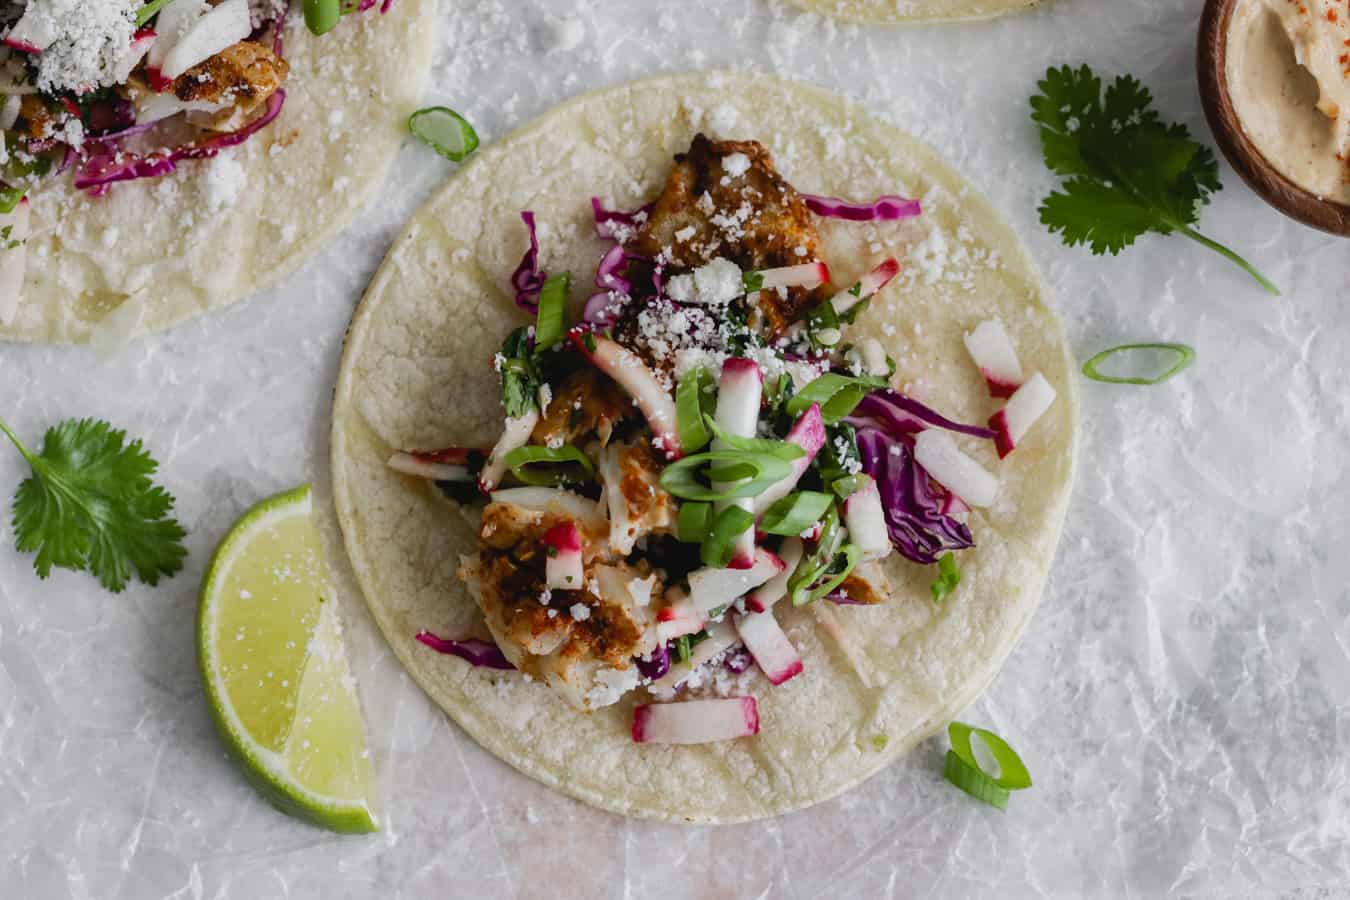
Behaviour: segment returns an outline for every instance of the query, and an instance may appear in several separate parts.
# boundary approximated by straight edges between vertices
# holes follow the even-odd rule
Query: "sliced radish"
[[[0,101],[0,131],[8,130],[16,125],[22,106],[22,98],[19,94],[4,96]],[[0,158],[7,159],[7,153],[4,148],[4,136],[0,134]]]
[[[980,323],[975,330],[963,338],[972,359],[986,381],[991,395],[995,397],[1010,397],[1023,383],[1022,369],[1014,347],[1000,319],[991,319]]]
[[[127,51],[119,62],[114,73],[114,83],[121,84],[126,82],[135,68],[146,56],[157,40],[157,33],[151,29],[144,29],[137,32]]]
[[[197,19],[167,53],[158,67],[161,78],[173,81],[190,69],[232,46],[248,38],[252,31],[249,0],[225,0]]]
[[[546,587],[551,590],[576,590],[582,587],[584,579],[581,536],[574,522],[567,521],[551,527],[542,537],[546,548]]]
[[[807,455],[793,461],[790,474],[755,498],[753,510],[757,517],[762,515],[768,508],[791,492],[811,465],[816,456],[824,446],[827,438],[823,418],[819,404],[813,404],[798,420],[787,434],[785,440],[802,448]]]
[[[815,262],[800,265],[764,270],[757,273],[762,279],[761,290],[774,290],[782,288],[799,287],[812,290],[830,282],[830,271],[825,262]]]
[[[57,39],[56,19],[36,3],[30,3],[26,11],[13,26],[3,40],[4,45],[22,53],[33,54],[43,52]]]
[[[831,301],[837,314],[842,316],[858,304],[870,298],[879,292],[897,276],[900,270],[900,263],[895,258],[888,258],[864,276],[858,283],[848,290],[835,296]]]
[[[724,362],[719,380],[719,390],[715,417],[718,425],[724,432],[737,437],[752,438],[756,436],[763,389],[763,374],[758,364],[750,359],[730,358]],[[753,528],[749,528],[736,538],[729,567],[735,569],[749,569],[754,565],[755,533]],[[715,508],[717,514],[730,507],[738,507],[753,514],[755,502],[753,497],[716,503]],[[713,450],[731,449],[717,439],[713,444]]]
[[[763,673],[773,685],[780,685],[804,671],[800,655],[776,620],[772,611],[740,615],[735,616],[735,626],[739,636]]]
[[[704,629],[708,622],[706,614],[693,605],[685,591],[677,587],[667,591],[666,598],[668,605],[657,612],[657,626],[658,638],[662,643],[687,635],[695,634]]]
[[[723,699],[687,701],[676,703],[642,705],[635,708],[632,731],[633,741],[641,743],[694,744],[718,742],[756,735],[759,730],[759,720],[756,701],[752,696]]]
[[[612,340],[601,335],[574,331],[569,335],[575,347],[603,372],[618,383],[628,392],[644,415],[654,435],[655,444],[672,461],[682,457],[678,434],[676,408],[673,398],[640,357]]]
[[[993,504],[998,494],[999,484],[997,478],[988,472],[976,461],[962,452],[948,433],[935,429],[927,429],[917,435],[915,441],[915,460],[934,480],[969,504],[976,507],[987,507]]]
[[[21,299],[26,271],[27,249],[26,244],[31,232],[31,210],[29,201],[25,196],[10,213],[0,215],[0,325],[13,323]]]
[[[861,486],[847,498],[844,505],[845,523],[849,533],[849,540],[861,549],[864,559],[873,560],[885,558],[893,549],[877,483],[867,475],[859,475],[863,482]]]
[[[534,429],[538,423],[540,415],[537,409],[532,409],[522,416],[507,419],[504,431],[484,467],[479,479],[480,487],[484,492],[492,492],[500,483],[508,470],[504,458],[513,451],[527,445]]]
[[[173,80],[163,78],[160,72],[169,53],[209,8],[206,0],[173,0],[159,11],[155,25],[158,38],[146,57],[146,73],[152,87],[159,91],[166,90]],[[161,86],[161,82],[168,83]]]
[[[133,96],[132,102],[135,108],[137,123],[143,125],[159,121],[185,112],[192,113],[213,114],[226,108],[227,103],[196,100],[192,101],[184,101],[171,93],[136,92]]]
[[[580,523],[589,531],[607,529],[607,522],[598,505],[593,501],[581,495],[557,488],[541,487],[524,487],[497,491],[490,495],[491,502],[509,504],[533,513],[554,515]]]
[[[387,464],[393,470],[409,475],[433,481],[470,482],[474,480],[467,466],[437,462],[418,454],[403,452],[397,452],[388,459]]]
[[[783,570],[746,596],[745,605],[749,611],[759,613],[768,612],[781,600],[787,596],[789,581],[804,553],[804,546],[801,539],[793,537],[783,541],[779,549],[779,556],[784,565]]]
[[[1004,458],[1013,452],[1032,426],[1053,404],[1057,396],[1056,391],[1040,373],[1036,373],[1020,388],[1013,394],[1005,407],[990,419],[989,427],[996,432],[996,444],[1000,458]],[[964,497],[968,502],[972,502],[969,497]]]
[[[747,569],[728,569],[707,567],[696,570],[688,576],[691,601],[696,608],[705,612],[731,604],[751,590],[763,584],[785,569],[784,561],[774,554],[762,548],[756,548],[752,566]]]

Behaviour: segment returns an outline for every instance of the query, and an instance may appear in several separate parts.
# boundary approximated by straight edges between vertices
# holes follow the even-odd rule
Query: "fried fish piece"
[[[270,48],[258,42],[245,40],[235,44],[189,70],[175,80],[170,90],[183,103],[226,104],[225,108],[215,113],[195,115],[192,123],[214,131],[227,132],[237,131],[253,119],[267,101],[282,85],[289,72],[289,63],[274,54]]]

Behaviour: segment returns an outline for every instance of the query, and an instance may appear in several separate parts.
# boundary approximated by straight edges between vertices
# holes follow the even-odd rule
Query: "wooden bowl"
[[[1269,204],[1299,222],[1341,236],[1350,237],[1350,206],[1323,199],[1294,183],[1269,162],[1243,130],[1229,92],[1226,64],[1229,24],[1238,0],[1207,0],[1200,24],[1197,48],[1197,69],[1201,99],[1208,122],[1223,153],[1242,179]]]

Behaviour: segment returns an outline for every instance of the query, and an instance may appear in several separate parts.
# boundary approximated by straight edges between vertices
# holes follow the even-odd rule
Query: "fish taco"
[[[99,0],[0,0],[0,235],[0,340],[59,342],[113,340],[164,327],[255,294],[317,251],[360,210],[392,161],[428,74],[435,30],[436,0],[371,0],[341,4],[334,0]]]
[[[434,700],[487,749],[541,782],[611,811],[676,821],[730,823],[815,804],[862,781],[946,722],[989,684],[1037,605],[1058,540],[1074,471],[1076,398],[1067,343],[1023,248],[974,191],[925,147],[850,102],[801,84],[745,73],[665,77],[580,97],[478,155],[410,224],[374,280],[351,325],[336,394],[331,448],[335,502],[349,558],[371,611],[399,658]]]

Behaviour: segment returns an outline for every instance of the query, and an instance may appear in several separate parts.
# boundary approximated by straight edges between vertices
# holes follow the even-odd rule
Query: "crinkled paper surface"
[[[88,578],[64,573],[40,584],[0,524],[0,892],[22,898],[559,896],[971,897],[1336,896],[1350,880],[1350,781],[1344,687],[1350,680],[1349,392],[1350,245],[1280,218],[1225,171],[1227,187],[1204,216],[1203,231],[1248,253],[1286,292],[1271,299],[1218,257],[1179,239],[1147,238],[1115,260],[1063,248],[1036,223],[1035,203],[1050,187],[1025,104],[1046,64],[1090,60],[1102,74],[1131,70],[1155,90],[1163,113],[1206,135],[1191,60],[1200,0],[1066,0],[994,24],[864,32],[758,0],[490,0],[445,4],[444,36],[429,101],[460,109],[490,140],[579,91],[660,71],[735,65],[791,74],[852,95],[929,142],[991,197],[1043,266],[1079,357],[1131,339],[1182,340],[1199,348],[1198,367],[1168,386],[1150,389],[1084,385],[1080,480],[1045,602],[998,680],[964,718],[1000,732],[1021,751],[1037,783],[1002,813],[975,804],[940,779],[945,740],[935,739],[846,797],[775,821],[716,830],[628,822],[551,793],[490,757],[448,723],[396,665],[355,596],[343,600],[380,775],[385,829],[373,838],[337,838],[289,820],[264,805],[225,760],[203,705],[192,643],[196,585],[215,542],[250,503],[306,479],[325,484],[328,412],[344,324],[390,239],[451,168],[422,147],[406,146],[376,204],[319,259],[254,301],[101,359],[90,350],[0,347],[0,414],[28,439],[65,416],[101,415],[147,439],[191,533],[188,571],[157,589],[107,596]],[[8,495],[24,473],[16,453],[0,454],[0,493]]]

